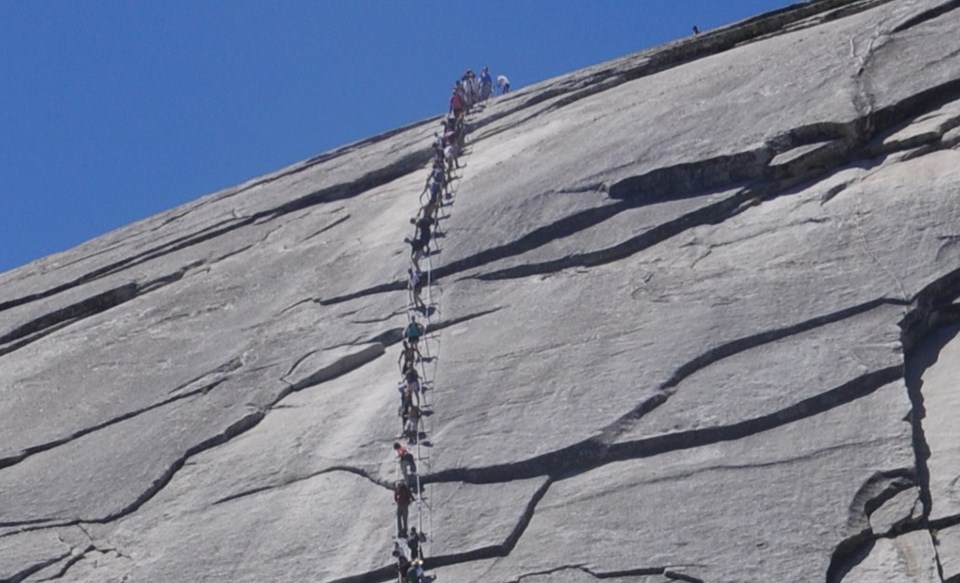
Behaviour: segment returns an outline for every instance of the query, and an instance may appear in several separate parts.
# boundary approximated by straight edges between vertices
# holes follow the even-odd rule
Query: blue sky
[[[695,23],[705,30],[794,3],[782,0],[499,0],[475,2],[440,0],[294,0],[274,2],[243,0],[0,0],[0,272],[72,246],[118,227],[349,142],[443,112],[451,83],[466,69],[489,65],[493,74],[505,73],[516,88],[687,35]]]

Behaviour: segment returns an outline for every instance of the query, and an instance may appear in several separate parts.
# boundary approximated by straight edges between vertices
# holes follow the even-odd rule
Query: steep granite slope
[[[449,581],[890,581],[960,581],[960,399],[957,392],[960,352],[960,2],[941,0],[824,0],[795,7],[553,79],[503,97],[470,115],[470,142],[433,266],[431,348],[436,377],[427,429],[432,448],[421,472],[430,507],[427,552],[432,574]],[[406,315],[406,247],[438,120],[434,119],[351,145],[136,224],[0,276],[0,581],[386,581],[390,579],[398,343]]]

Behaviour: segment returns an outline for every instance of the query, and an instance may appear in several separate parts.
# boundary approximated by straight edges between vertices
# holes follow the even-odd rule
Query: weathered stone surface
[[[936,531],[936,542],[938,555],[944,581],[956,581],[960,574],[960,528],[954,527]]]
[[[958,574],[957,500],[956,298],[960,293],[960,205],[958,2],[942,0],[820,0],[629,56],[522,89],[475,111],[453,205],[445,207],[427,297],[432,305],[423,371],[430,385],[419,472],[427,495],[428,567],[455,581],[928,581],[939,563],[947,579]],[[394,521],[391,485],[396,478],[398,346],[407,311],[407,246],[438,120],[426,121],[337,150],[100,237],[77,248],[0,275],[0,579],[15,581],[388,581]]]
[[[776,564],[782,581],[821,578],[828,573],[831,551],[841,540],[856,533],[867,498],[857,491],[879,465],[891,468],[909,462],[913,452],[903,438],[911,430],[907,424],[883,424],[886,415],[909,408],[902,386],[896,382],[863,399],[803,421],[740,440],[712,444],[690,451],[676,451],[649,459],[615,463],[553,485],[539,506],[528,531],[509,557],[496,566],[494,580],[507,580],[516,574],[549,568],[549,556],[560,555],[570,564],[589,564],[602,571],[617,571],[645,567],[669,567],[705,581],[763,580],[769,564]],[[763,516],[762,520],[741,523],[732,516]],[[893,411],[882,412],[890,403],[900,401]]]
[[[940,329],[930,336],[928,342],[918,347],[917,359],[927,365],[921,374],[919,389],[922,393],[925,416],[923,421],[924,435],[929,451],[929,458],[926,463],[929,474],[929,486],[932,505],[930,519],[960,518],[960,426],[957,422],[956,412],[960,409],[960,340],[957,336],[960,326],[952,325]]]
[[[936,568],[936,560],[933,545],[928,532],[917,531],[891,539],[878,539],[871,550],[869,556],[844,577],[844,583],[873,583],[911,581],[934,583],[941,581]]]

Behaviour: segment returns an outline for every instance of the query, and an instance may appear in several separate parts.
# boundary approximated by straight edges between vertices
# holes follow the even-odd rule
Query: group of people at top
[[[424,583],[422,542],[426,540],[424,533],[409,525],[409,507],[422,495],[417,470],[417,458],[407,447],[415,447],[422,443],[421,417],[427,406],[425,392],[427,388],[417,365],[425,360],[421,352],[421,341],[427,330],[415,314],[429,319],[432,312],[422,297],[423,289],[429,285],[429,258],[425,273],[420,262],[435,251],[435,239],[439,234],[439,211],[444,202],[453,199],[450,184],[454,169],[459,169],[459,157],[465,145],[465,115],[473,106],[493,96],[493,82],[485,66],[479,78],[470,69],[456,82],[450,102],[450,111],[442,123],[442,132],[435,132],[433,139],[433,159],[429,175],[419,198],[421,208],[410,221],[415,227],[414,235],[404,240],[410,245],[410,265],[407,271],[411,308],[408,324],[404,330],[400,354],[397,361],[401,376],[397,389],[400,395],[401,438],[407,442],[395,441],[393,446],[403,479],[396,481],[394,489],[397,535],[392,554],[396,562],[399,583]],[[501,95],[509,91],[509,81],[502,75],[497,79]]]
[[[450,101],[450,111],[453,115],[457,115],[474,105],[485,101],[494,95],[494,83],[487,66],[483,66],[479,78],[471,68],[467,70],[454,86]],[[496,87],[501,95],[508,93],[510,88],[509,78],[502,74],[497,77]]]

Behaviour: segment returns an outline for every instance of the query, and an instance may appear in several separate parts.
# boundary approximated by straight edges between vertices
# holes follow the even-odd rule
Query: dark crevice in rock
[[[398,280],[386,284],[382,284],[374,286],[355,292],[326,299],[319,300],[318,303],[323,306],[328,306],[381,293],[404,290],[408,287],[406,280]]]
[[[0,579],[0,583],[20,583],[32,575],[46,568],[56,564],[70,557],[72,553],[68,552],[67,553],[30,566],[14,574],[10,577],[4,579]]]
[[[385,345],[378,343],[373,343],[356,352],[348,354],[321,368],[294,383],[290,383],[286,379],[293,370],[279,380],[288,384],[288,388],[281,392],[279,396],[270,406],[270,409],[290,394],[338,378],[363,366],[385,354]],[[306,358],[302,357],[300,362]]]
[[[514,579],[510,580],[506,583],[519,583],[527,578],[544,576],[571,570],[579,571],[597,579],[625,578],[636,577],[665,576],[673,579],[703,583],[698,579],[671,572],[665,567],[642,567],[613,571],[598,571],[581,564],[573,564],[571,565],[563,565],[549,569],[522,574]],[[668,575],[669,571],[673,576]]]
[[[752,150],[654,170],[639,176],[627,178],[608,187],[616,203],[578,212],[536,229],[514,241],[448,263],[434,270],[433,277],[438,280],[509,257],[517,256],[600,224],[626,210],[652,204],[692,198],[741,187],[734,194],[661,224],[611,247],[540,262],[532,262],[473,276],[482,280],[499,280],[550,274],[570,268],[599,266],[624,259],[696,227],[720,223],[744,211],[748,206],[785,195],[799,185],[815,183],[860,160],[872,159],[868,144],[880,133],[954,100],[960,92],[960,80],[955,80],[919,93],[881,110],[865,109],[860,117],[849,122],[819,122],[795,128],[771,139],[763,146]],[[330,305],[376,294],[405,289],[407,282],[399,280],[320,301],[321,305]]]
[[[388,183],[421,168],[430,160],[432,153],[428,147],[407,155],[388,165],[365,174],[356,180],[331,186],[295,199],[274,208],[257,212],[242,219],[224,221],[220,227],[216,225],[204,230],[149,249],[138,254],[102,267],[64,284],[45,291],[0,303],[0,311],[6,310],[55,295],[76,287],[152,260],[214,239],[241,228],[275,219],[313,206],[354,197],[366,191]]]
[[[20,326],[0,337],[0,345],[8,345],[0,348],[0,355],[10,352],[79,320],[100,313],[130,300],[138,295],[139,287],[136,283],[131,283],[111,289],[42,316]],[[27,342],[15,342],[25,338]]]
[[[338,465],[326,468],[322,470],[288,480],[278,484],[268,485],[247,490],[228,496],[219,499],[213,502],[212,505],[218,505],[223,503],[237,500],[264,492],[281,489],[291,485],[317,477],[326,474],[336,472],[345,472],[359,476],[382,488],[393,491],[393,480],[378,480],[365,470],[350,466]]]
[[[328,225],[317,231],[308,236],[301,241],[301,244],[328,231],[345,222],[351,218],[351,214],[347,214]]]
[[[604,443],[601,437],[593,437],[568,447],[521,461],[479,468],[452,468],[421,477],[423,483],[462,481],[474,484],[498,483],[547,475],[557,480],[577,476],[611,462],[645,458],[666,453],[740,439],[777,428],[823,413],[872,394],[881,387],[902,377],[901,366],[892,366],[865,374],[830,390],[771,413],[728,425],[682,431],[611,444]]]
[[[625,179],[609,187],[611,197],[626,200],[642,201],[636,204],[650,204],[693,197],[748,182],[746,186],[733,195],[656,226],[614,246],[590,252],[572,254],[561,258],[511,267],[475,276],[482,280],[500,280],[548,274],[575,267],[592,267],[622,260],[692,228],[709,224],[718,224],[743,211],[746,206],[782,196],[790,189],[805,183],[813,183],[860,159],[869,159],[868,144],[877,134],[956,99],[960,91],[960,78],[921,92],[880,110],[866,108],[860,117],[847,123],[826,122],[798,128],[772,139],[761,149],[655,170],[640,176]],[[770,164],[775,155],[820,142],[824,145],[777,164]],[[447,265],[448,270],[458,265],[476,266],[467,259]],[[555,239],[571,233],[554,231]],[[513,243],[500,247],[509,250]],[[442,271],[437,278],[450,274]]]
[[[678,200],[701,195],[714,190],[722,190],[736,184],[745,183],[761,178],[767,165],[773,156],[769,147],[763,147],[754,150],[656,169],[645,174],[624,179],[610,186],[609,197],[616,199],[627,199],[638,202],[637,206],[643,206]]]
[[[0,469],[6,468],[21,462],[33,455],[47,451],[71,442],[84,436],[139,416],[143,414],[168,405],[175,402],[206,394],[227,380],[226,378],[222,378],[181,394],[176,395],[167,399],[144,408],[128,412],[103,422],[83,429],[65,437],[38,445],[29,447],[23,450],[16,455],[0,458]]]
[[[0,356],[13,352],[59,330],[85,319],[99,314],[182,279],[189,270],[202,264],[198,262],[189,265],[171,274],[143,283],[130,283],[102,292],[91,297],[43,315],[28,322],[0,337]]]
[[[188,459],[211,448],[221,445],[255,427],[265,416],[265,412],[257,411],[248,414],[219,433],[189,448],[155,479],[147,489],[128,505],[106,516],[92,519],[80,518],[55,522],[49,522],[40,526],[29,526],[21,528],[19,532],[25,532],[78,525],[83,523],[94,524],[106,524],[135,512],[164,488],[184,465]],[[0,524],[4,527],[27,525],[39,521],[21,521]]]
[[[869,525],[869,519],[876,510],[902,492],[917,486],[915,468],[902,468],[900,469],[878,472],[865,482],[854,496],[850,506],[850,518],[848,522],[851,526],[862,525]]]
[[[278,315],[282,315],[304,304],[313,303],[320,304],[320,300],[315,298],[306,298],[308,299],[301,300],[283,309]]]
[[[877,538],[870,530],[864,530],[842,541],[835,549],[831,556],[826,575],[826,583],[840,583],[847,574],[869,556],[876,543]]]
[[[902,343],[905,354],[905,380],[912,407],[910,417],[913,435],[913,445],[916,457],[917,476],[923,510],[923,522],[928,522],[933,503],[929,482],[930,478],[927,462],[930,456],[930,449],[924,434],[923,421],[926,413],[923,391],[923,373],[937,361],[940,352],[955,334],[936,334],[940,331],[955,327],[960,320],[960,305],[954,304],[960,295],[960,269],[956,269],[933,281],[916,294],[914,301],[914,309],[900,321]]]
[[[908,305],[908,303],[895,299],[880,298],[778,329],[769,330],[753,335],[733,340],[705,352],[680,366],[673,375],[658,387],[659,393],[653,395],[616,421],[602,430],[602,439],[609,443],[627,430],[646,414],[666,402],[672,394],[672,390],[680,384],[683,380],[717,362],[743,352],[798,334],[841,321],[886,305]]]
[[[960,320],[960,307],[953,303],[960,295],[960,269],[956,269],[931,282],[915,295],[912,303],[914,307],[901,321],[901,342],[904,348],[904,380],[912,405],[909,418],[912,431],[912,443],[915,454],[915,468],[906,476],[918,489],[922,512],[920,518],[906,518],[895,525],[889,533],[874,533],[867,525],[850,537],[841,542],[834,551],[827,574],[827,583],[838,583],[854,567],[866,558],[879,538],[893,538],[907,532],[922,530],[932,533],[944,524],[929,520],[933,502],[929,484],[930,478],[927,464],[930,454],[922,423],[926,413],[922,388],[922,376],[924,371],[935,362],[940,351],[954,335],[948,334],[937,337],[937,332],[948,326],[955,326]],[[866,515],[896,493],[896,484],[890,484],[891,489],[882,489],[873,502],[863,506]],[[942,576],[942,567],[937,556],[938,568]]]
[[[781,328],[769,330],[751,336],[743,337],[721,345],[706,352],[679,367],[671,377],[661,385],[662,389],[672,388],[694,373],[718,361],[751,349],[798,334],[831,324],[868,312],[885,305],[909,305],[899,299],[878,298],[869,301]]]
[[[904,490],[917,487],[914,469],[900,469],[876,473],[864,483],[855,495],[850,505],[847,527],[855,533],[841,541],[834,550],[827,568],[826,579],[827,583],[839,583],[854,568],[868,557],[878,539],[882,537],[893,537],[915,527],[917,522],[910,516],[903,517],[888,533],[875,533],[870,524],[870,516],[885,503]]]
[[[940,326],[956,322],[959,316],[957,312],[958,308],[953,302],[960,298],[960,267],[947,273],[928,284],[915,295],[913,300],[914,308],[900,321],[901,333],[901,339],[905,353],[910,354],[918,344]]]
[[[63,578],[74,565],[87,558],[87,553],[98,550],[92,545],[75,553],[62,565],[57,573],[39,580],[38,583],[57,580]]]
[[[939,17],[949,12],[960,8],[960,0],[952,0],[934,8],[920,13],[902,23],[893,29],[890,34],[896,34],[910,28]]]
[[[385,322],[392,319],[396,317],[407,313],[407,308],[403,308],[388,314],[385,317],[364,319],[351,320],[350,323],[355,324],[376,324]]]
[[[502,280],[549,274],[573,267],[593,267],[621,260],[673,237],[693,227],[720,223],[744,203],[758,196],[755,192],[749,189],[744,189],[731,196],[656,226],[639,235],[611,247],[591,252],[573,254],[559,259],[524,264],[474,276],[481,280]]]
[[[79,519],[55,522],[56,518],[51,518],[5,523],[0,523],[0,527],[23,527],[20,532],[88,523],[102,524],[111,522],[135,512],[164,488],[191,457],[225,443],[255,427],[259,424],[270,410],[291,394],[340,377],[351,372],[384,354],[384,346],[380,344],[373,344],[359,353],[348,355],[312,373],[295,383],[284,381],[287,385],[264,410],[249,413],[223,431],[189,448],[178,458],[135,500],[123,508],[104,517],[89,519]],[[431,327],[427,334],[503,309],[498,307],[447,321]]]

